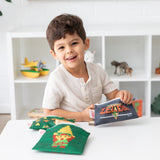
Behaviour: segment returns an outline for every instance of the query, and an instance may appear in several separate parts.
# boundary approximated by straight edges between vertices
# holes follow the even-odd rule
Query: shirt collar
[[[63,65],[62,63],[60,66],[65,73],[66,74],[68,74],[66,75],[72,78],[75,78],[80,80],[83,78],[78,78],[74,76],[69,72],[67,70]],[[88,62],[84,62],[86,63],[86,66],[89,77],[86,83],[86,84],[91,80],[91,76],[90,71],[91,73],[90,68],[90,66]]]

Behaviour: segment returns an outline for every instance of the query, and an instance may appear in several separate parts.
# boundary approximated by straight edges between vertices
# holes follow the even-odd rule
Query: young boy
[[[77,121],[90,121],[89,109],[94,109],[94,104],[100,103],[102,95],[103,93],[109,100],[120,97],[123,102],[129,104],[132,102],[133,97],[131,93],[125,90],[118,91],[112,81],[109,78],[107,74],[101,66],[97,64],[84,62],[84,56],[85,52],[89,47],[89,39],[86,38],[86,35],[82,20],[78,17],[74,15],[67,14],[63,14],[54,18],[50,23],[47,29],[47,39],[51,49],[50,52],[55,59],[60,61],[61,65],[55,70],[50,74],[46,87],[44,95],[43,103],[44,113],[46,115],[55,115],[74,119]]]

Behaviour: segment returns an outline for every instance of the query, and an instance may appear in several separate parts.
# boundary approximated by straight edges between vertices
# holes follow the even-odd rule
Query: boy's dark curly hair
[[[80,38],[85,42],[86,36],[86,34],[85,29],[84,29],[82,20],[77,16],[69,14],[63,14],[54,18],[50,23],[47,29],[46,33],[47,39],[50,47],[54,52],[54,43],[55,41],[65,37],[66,34],[69,34],[74,35],[72,34],[77,33]]]

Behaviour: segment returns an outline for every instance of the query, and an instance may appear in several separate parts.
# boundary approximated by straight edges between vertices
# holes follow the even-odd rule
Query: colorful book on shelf
[[[29,117],[35,119],[40,118],[44,116],[43,109],[44,108],[35,108],[31,110],[28,114]]]
[[[91,110],[90,113],[90,117],[95,119],[95,120],[94,124],[97,125],[114,122],[127,120],[137,118],[141,116],[142,116],[142,100],[138,100],[134,101],[130,104],[128,105],[123,103],[120,99],[121,98],[117,98],[115,99],[114,99],[98,105],[95,105],[95,110]]]

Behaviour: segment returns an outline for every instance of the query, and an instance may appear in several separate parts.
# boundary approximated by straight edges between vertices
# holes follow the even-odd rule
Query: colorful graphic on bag
[[[137,113],[138,117],[142,117],[142,103],[143,103],[142,99],[138,99],[140,100],[136,100],[132,102],[133,105]]]
[[[67,123],[68,122],[74,123],[75,121],[72,119],[67,119],[62,117],[54,116],[45,116],[47,117],[43,117],[36,120],[32,122],[32,126],[31,124],[30,129],[36,129],[34,130],[44,129],[45,130],[54,126],[55,124],[56,126],[56,120],[59,119],[57,120],[62,120]]]
[[[47,129],[45,133],[43,134],[41,138],[37,143],[32,149],[35,150],[43,151],[48,152],[69,153],[67,154],[82,154],[88,138],[88,136],[91,134],[79,127],[71,124],[58,124],[60,125],[56,125],[51,128]]]
[[[112,100],[105,103],[99,105],[95,105],[95,125],[98,125],[108,123],[119,121],[121,121],[129,119],[138,118],[137,114],[132,104],[128,105],[125,104],[121,102],[120,98],[119,98]]]
[[[76,137],[72,134],[72,131],[70,127],[71,126],[67,126],[62,128],[59,130],[60,131],[54,133],[53,136],[53,140],[54,144],[53,142],[52,147],[55,147],[59,146],[61,148],[66,148],[64,147],[68,146],[69,141],[70,141]]]

